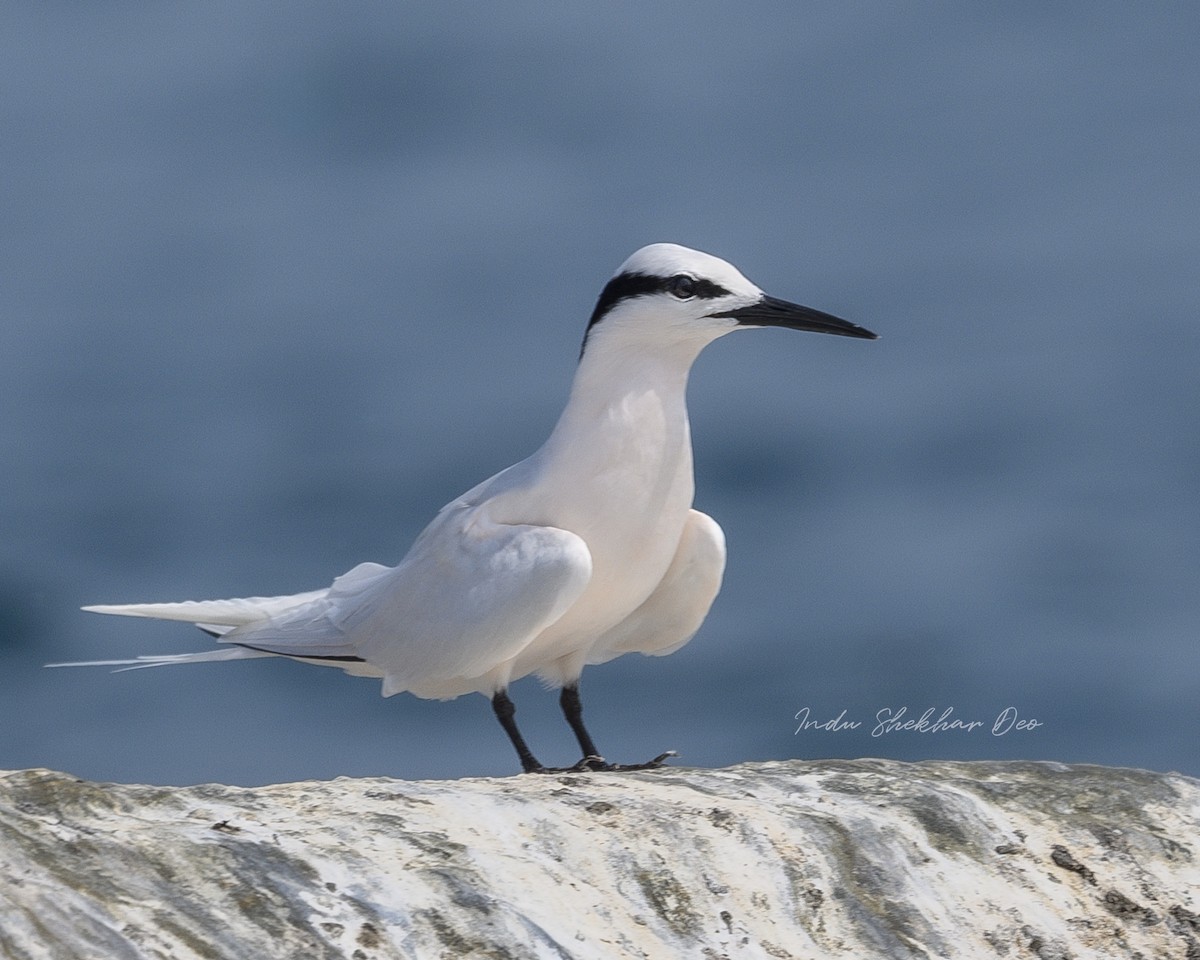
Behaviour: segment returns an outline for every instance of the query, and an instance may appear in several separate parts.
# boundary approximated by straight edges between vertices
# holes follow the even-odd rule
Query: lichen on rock
[[[1049,763],[917,763],[864,760],[756,763],[720,770],[688,769],[426,782],[375,779],[296,783],[249,789],[212,785],[178,788],[96,784],[40,769],[0,774],[0,956],[22,960],[95,957],[242,960],[248,957],[383,958],[864,957],[1200,957],[1200,783],[1179,775]]]

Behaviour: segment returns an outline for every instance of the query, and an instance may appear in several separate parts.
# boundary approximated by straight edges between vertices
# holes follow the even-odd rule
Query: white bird
[[[713,519],[693,509],[694,478],[685,391],[690,369],[705,345],[738,329],[773,326],[873,339],[876,334],[836,317],[767,295],[722,259],[674,244],[656,243],[636,251],[605,286],[591,315],[567,404],[549,438],[534,455],[500,472],[443,507],[396,567],[361,563],[323,589],[294,595],[176,603],[88,606],[84,611],[187,621],[218,637],[224,646],[203,652],[73,664],[150,666],[280,656],[381,679],[384,697],[407,691],[423,698],[450,699],[472,691],[487,695],[526,772],[545,772],[518,730],[507,689],[511,681],[533,673],[561,691],[560,704],[584,755],[572,771],[658,767],[670,752],[644,764],[623,766],[604,761],[583,723],[578,686],[583,667],[633,652],[658,656],[675,652],[695,635],[720,589],[726,559],[723,531]]]

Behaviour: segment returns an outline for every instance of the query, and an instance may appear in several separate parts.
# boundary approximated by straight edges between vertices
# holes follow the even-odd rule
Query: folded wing
[[[397,568],[361,563],[326,589],[293,596],[159,604],[107,605],[84,608],[97,612],[188,621],[219,635],[221,644],[239,645],[234,650],[144,658],[126,663],[137,666],[275,655],[340,666],[352,672],[383,676],[385,697],[409,689],[421,696],[450,697],[473,690],[487,690],[491,677],[576,601],[591,577],[591,557],[583,540],[569,531],[549,526],[492,523],[480,506],[458,504],[441,512]]]

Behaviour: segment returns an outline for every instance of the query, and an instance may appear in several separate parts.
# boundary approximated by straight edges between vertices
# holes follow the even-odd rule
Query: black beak
[[[826,313],[784,300],[765,295],[761,300],[748,306],[716,314],[712,316],[734,318],[739,324],[751,326],[772,326],[867,339],[877,339],[876,334],[864,328]]]

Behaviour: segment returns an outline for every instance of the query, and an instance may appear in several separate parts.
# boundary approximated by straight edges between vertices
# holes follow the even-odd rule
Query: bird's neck
[[[663,508],[690,506],[692,494],[692,457],[686,403],[687,375],[699,349],[681,348],[671,351],[613,347],[607,343],[604,350],[586,351],[580,362],[566,408],[541,452],[541,465],[546,474],[588,489],[591,494],[659,503]]]

